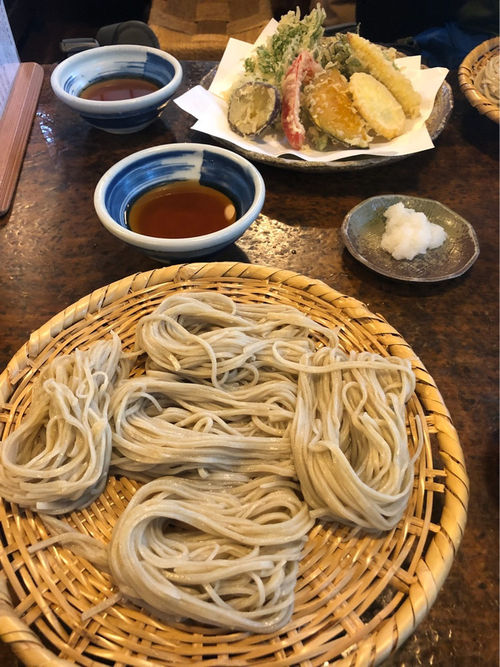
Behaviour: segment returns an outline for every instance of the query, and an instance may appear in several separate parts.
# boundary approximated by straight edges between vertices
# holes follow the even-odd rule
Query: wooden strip
[[[5,215],[10,207],[16,187],[24,156],[43,80],[43,67],[36,63],[20,63],[3,115],[0,120],[0,144],[2,148],[0,152],[0,216]]]

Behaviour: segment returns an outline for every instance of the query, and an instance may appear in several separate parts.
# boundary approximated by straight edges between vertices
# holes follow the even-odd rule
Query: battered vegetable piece
[[[328,65],[334,65],[348,80],[354,72],[364,71],[361,64],[354,54],[349,44],[347,34],[343,33],[337,33],[331,36],[323,37],[317,49],[317,54],[316,59],[324,68]]]
[[[304,91],[304,104],[314,124],[321,130],[335,139],[352,146],[367,147],[372,138],[368,133],[365,121],[353,105],[349,93],[348,83],[344,76],[335,68],[329,68],[318,74],[314,78]]]
[[[318,45],[324,33],[323,23],[326,15],[325,10],[319,5],[301,19],[299,7],[294,11],[290,11],[281,17],[274,34],[268,37],[266,42],[258,46],[254,54],[245,60],[244,66],[247,76],[251,76],[253,80],[262,80],[280,86],[287,71],[298,54],[303,50],[314,51]]]
[[[228,121],[232,130],[243,136],[258,136],[274,122],[280,109],[280,95],[278,89],[273,85],[262,82],[249,82],[235,89],[230,98],[228,108]]]
[[[419,115],[421,99],[419,93],[415,91],[411,83],[397,67],[389,60],[385,56],[381,48],[355,33],[348,33],[348,41],[356,57],[360,62],[365,70],[386,86],[401,105],[406,115],[410,117],[416,117]]]
[[[282,84],[282,108],[281,117],[283,130],[288,141],[293,149],[300,150],[305,142],[306,131],[300,119],[301,97],[301,90],[302,84],[307,82],[311,77],[322,70],[321,66],[315,61],[309,51],[302,51],[295,59],[287,72]]]
[[[401,106],[386,86],[369,74],[359,72],[353,74],[349,81],[349,90],[352,96],[354,106],[372,129],[378,134],[389,140],[402,134],[404,129],[405,121],[405,114]]]

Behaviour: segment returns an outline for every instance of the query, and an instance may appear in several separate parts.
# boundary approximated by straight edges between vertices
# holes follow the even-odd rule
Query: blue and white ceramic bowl
[[[182,80],[182,68],[177,59],[164,51],[152,47],[140,45],[110,45],[87,50],[77,53],[58,64],[51,75],[51,84],[54,94],[76,112],[92,126],[111,133],[124,134],[136,132],[146,127],[158,117]],[[157,90],[137,98],[113,101],[103,101],[84,99],[79,96],[83,89],[101,80],[115,77],[142,77],[153,81],[161,87]]]
[[[100,179],[94,192],[94,206],[101,223],[112,234],[122,241],[139,249],[160,262],[167,263],[211,254],[235,241],[243,234],[260,213],[265,199],[265,184],[257,168],[243,157],[226,149],[205,144],[179,143],[158,146],[139,151],[123,159],[110,168]],[[197,181],[202,185],[218,189],[232,200],[237,210],[237,219],[231,224],[217,231],[199,236],[184,238],[163,238],[147,236],[133,231],[127,226],[127,211],[134,200],[149,189],[171,182],[184,180]]]

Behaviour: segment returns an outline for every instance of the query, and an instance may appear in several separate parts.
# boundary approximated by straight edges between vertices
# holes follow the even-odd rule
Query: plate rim
[[[478,259],[480,252],[479,242],[474,228],[469,221],[448,206],[434,199],[412,195],[388,193],[366,198],[353,207],[345,216],[341,225],[340,230],[342,240],[349,253],[358,261],[373,271],[386,277],[402,282],[425,283],[434,283],[454,279],[466,273]],[[384,198],[396,198],[394,203],[404,200],[415,202],[424,202],[439,205],[452,214],[453,220],[459,220],[466,230],[474,246],[474,251],[463,265],[454,272],[432,277],[420,276],[406,276],[386,270],[367,258],[356,246],[350,234],[350,226],[353,215],[363,206],[373,201]]]

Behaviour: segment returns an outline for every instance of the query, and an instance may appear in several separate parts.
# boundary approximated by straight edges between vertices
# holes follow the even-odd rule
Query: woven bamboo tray
[[[491,102],[488,98],[484,96],[476,86],[476,79],[478,74],[486,65],[489,60],[495,56],[498,56],[500,49],[500,38],[496,37],[483,42],[473,49],[464,59],[458,69],[458,79],[460,87],[465,96],[472,106],[481,114],[486,116],[498,124],[500,121],[500,110],[498,105]]]
[[[219,0],[207,2],[206,0],[152,0],[147,23],[159,39],[160,48],[183,60],[220,60],[230,37],[253,43],[273,16],[271,0],[255,0],[249,2],[234,0]]]
[[[0,377],[0,427],[3,438],[19,424],[29,404],[32,381],[42,366],[55,356],[89,344],[113,330],[119,334],[126,349],[133,345],[136,322],[168,295],[179,290],[218,290],[243,302],[275,302],[291,304],[322,324],[340,328],[340,340],[346,349],[364,349],[411,359],[417,379],[416,393],[408,405],[408,413],[421,416],[425,432],[425,445],[415,466],[415,486],[406,512],[396,529],[375,537],[337,524],[316,524],[311,531],[300,567],[293,618],[285,628],[272,635],[253,635],[241,632],[226,632],[188,622],[168,625],[132,605],[118,604],[82,623],[81,613],[114,594],[111,578],[66,548],[54,545],[30,555],[27,547],[48,536],[37,515],[0,500],[0,635],[25,665],[167,665],[240,666],[245,665],[320,666],[328,662],[347,666],[379,664],[400,646],[428,613],[448,573],[464,531],[468,498],[468,480],[457,434],[434,381],[410,347],[382,317],[369,312],[361,302],[337,292],[325,284],[290,271],[229,262],[177,265],[134,275],[97,290],[63,311],[36,331],[12,359]],[[113,525],[139,484],[124,478],[110,478],[105,493],[91,506],[65,518],[79,530],[108,542]]]

